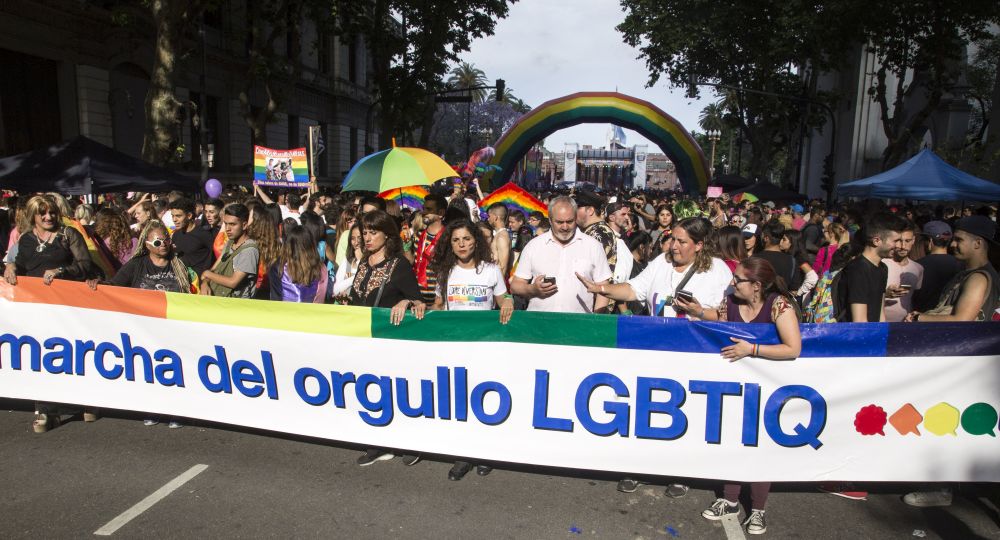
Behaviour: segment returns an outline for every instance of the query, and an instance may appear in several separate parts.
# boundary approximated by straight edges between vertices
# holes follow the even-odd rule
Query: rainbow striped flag
[[[526,217],[532,212],[539,211],[547,218],[548,214],[547,206],[529,193],[512,182],[508,182],[484,198],[479,203],[479,207],[484,210],[493,204],[499,202],[504,204],[510,210],[519,210],[523,212]]]
[[[278,150],[254,145],[254,184],[264,186],[302,188],[308,188],[309,180],[309,174],[306,148],[300,148],[285,150]]]
[[[422,210],[425,198],[429,193],[429,189],[425,186],[418,185],[392,189],[383,192],[378,195],[381,198],[387,200],[395,200],[402,207],[407,207],[416,210]]]

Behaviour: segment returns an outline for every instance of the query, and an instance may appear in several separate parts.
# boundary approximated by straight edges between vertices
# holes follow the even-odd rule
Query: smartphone
[[[898,288],[909,291],[912,287],[911,285],[907,284],[902,284],[898,286]]]
[[[678,290],[675,295],[676,298],[680,298],[686,302],[690,302],[694,300],[693,293],[685,290]]]
[[[542,281],[547,284],[555,285],[556,283],[556,278],[554,277],[544,277]]]

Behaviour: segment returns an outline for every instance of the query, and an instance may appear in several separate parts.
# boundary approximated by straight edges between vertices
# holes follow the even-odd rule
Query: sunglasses
[[[147,240],[146,243],[155,248],[158,248],[170,244],[170,240],[166,239],[157,239],[150,241]]]
[[[738,285],[739,284],[746,282],[752,282],[753,280],[746,278],[742,278],[738,276],[734,275],[733,278],[734,283]]]

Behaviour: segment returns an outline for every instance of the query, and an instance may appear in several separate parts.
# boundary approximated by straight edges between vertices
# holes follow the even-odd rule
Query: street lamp
[[[708,129],[706,135],[711,144],[710,171],[710,177],[714,179],[715,165],[715,158],[716,144],[720,139],[721,135],[721,131],[716,129]]]

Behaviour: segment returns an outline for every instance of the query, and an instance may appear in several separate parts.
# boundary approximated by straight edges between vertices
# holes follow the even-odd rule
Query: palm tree
[[[710,103],[702,109],[699,118],[699,124],[702,129],[706,131],[711,130],[721,130],[723,127],[723,119],[724,111],[720,103]]]
[[[487,85],[487,79],[484,71],[467,62],[462,62],[451,70],[447,83],[451,88],[458,89],[463,89],[483,86]],[[487,93],[485,89],[471,90],[471,93],[474,101],[481,102],[486,99]]]

